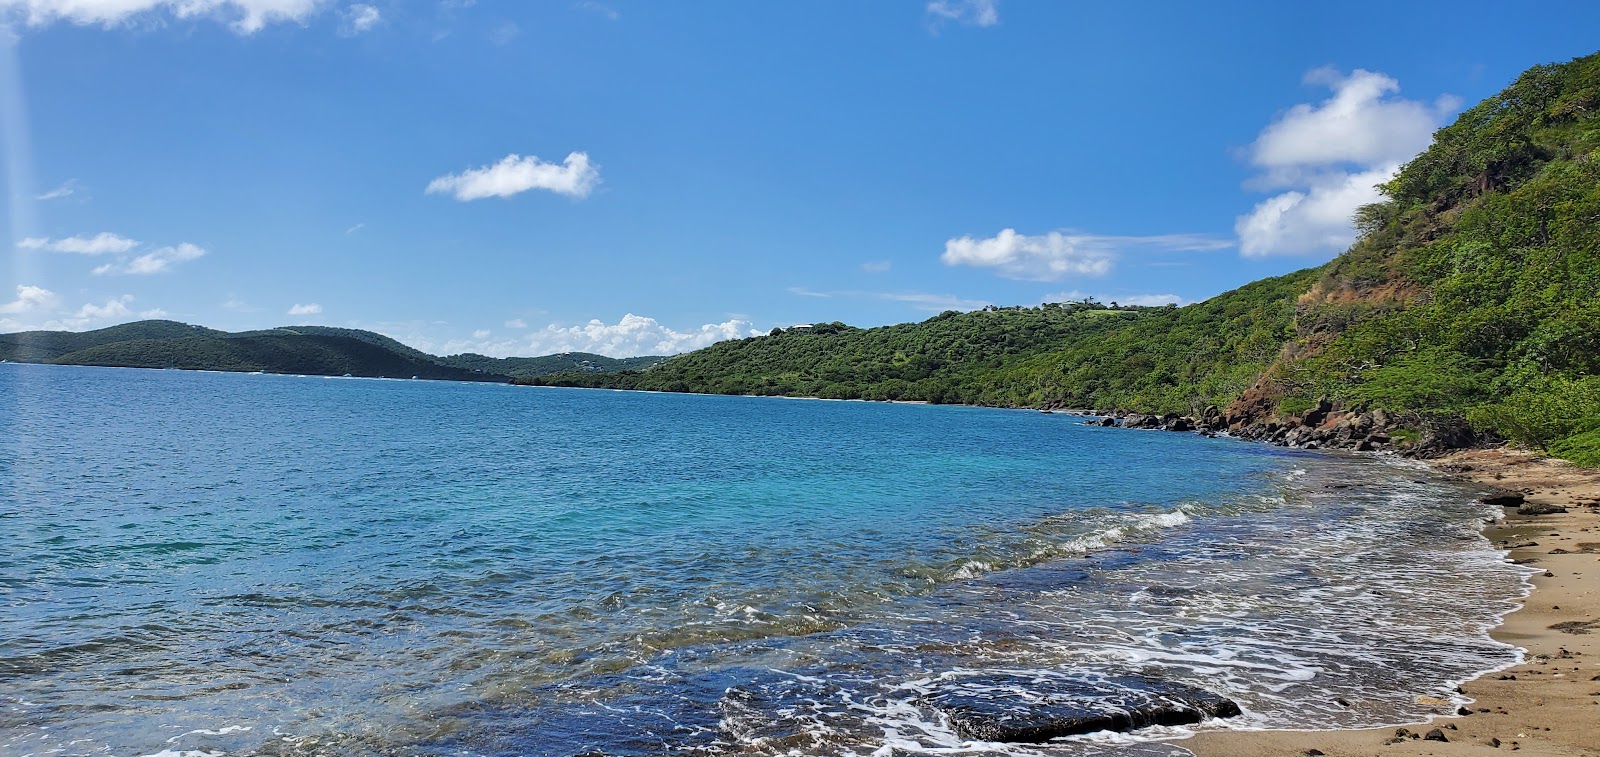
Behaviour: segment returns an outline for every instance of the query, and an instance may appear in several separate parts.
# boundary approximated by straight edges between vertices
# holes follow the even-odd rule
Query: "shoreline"
[[[1280,757],[1284,755],[1326,755],[1330,757],[1358,757],[1370,755],[1498,755],[1511,750],[1540,755],[1600,755],[1600,471],[1580,468],[1559,460],[1506,449],[1461,450],[1426,462],[1438,470],[1462,480],[1525,494],[1527,503],[1565,507],[1567,511],[1539,515],[1519,514],[1516,505],[1505,507],[1505,517],[1484,526],[1484,536],[1516,562],[1545,570],[1530,576],[1531,593],[1491,631],[1492,638],[1525,649],[1522,663],[1484,674],[1458,687],[1472,702],[1462,709],[1468,713],[1398,727],[1328,730],[1204,731],[1175,744],[1201,757]]]

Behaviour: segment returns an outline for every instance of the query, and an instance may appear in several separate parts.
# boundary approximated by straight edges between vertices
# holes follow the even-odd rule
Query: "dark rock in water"
[[[1496,490],[1480,497],[1479,501],[1486,504],[1504,506],[1513,506],[1520,505],[1525,501],[1525,497],[1522,493],[1506,490]]]
[[[1566,507],[1540,503],[1527,503],[1518,508],[1516,512],[1520,515],[1543,515],[1564,513],[1568,512]]]
[[[1122,425],[1126,428],[1160,428],[1163,422],[1162,418],[1158,416],[1132,413],[1124,417]]]
[[[1041,743],[1059,737],[1109,730],[1126,731],[1149,726],[1194,724],[1208,718],[1240,716],[1239,706],[1230,699],[1201,688],[1135,675],[1076,678],[998,674],[961,677],[937,683],[935,691],[920,698],[922,703],[944,714],[958,733],[966,738],[1003,742]]]
[[[1095,425],[1103,427],[1115,427],[1117,424],[1117,420],[1113,417],[1105,417],[1096,422],[1091,422]]]

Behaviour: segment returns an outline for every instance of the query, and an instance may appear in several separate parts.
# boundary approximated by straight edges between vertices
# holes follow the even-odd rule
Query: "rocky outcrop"
[[[1522,505],[1525,500],[1525,494],[1518,492],[1502,489],[1498,489],[1481,496],[1478,500],[1485,504],[1510,507]]]
[[[942,713],[958,733],[966,738],[999,742],[1040,743],[1060,737],[1102,731],[1125,731],[1156,725],[1179,725],[1196,723],[1209,718],[1233,717],[1242,714],[1236,702],[1206,689],[1137,675],[1079,678],[1000,674],[963,677],[937,683],[935,690],[921,697],[921,703]]]

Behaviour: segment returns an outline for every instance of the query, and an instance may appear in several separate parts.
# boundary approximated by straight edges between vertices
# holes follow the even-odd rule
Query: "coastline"
[[[1497,547],[1508,550],[1510,559],[1545,570],[1531,576],[1532,593],[1490,633],[1493,638],[1526,649],[1523,663],[1464,683],[1459,689],[1474,701],[1465,708],[1470,714],[1404,726],[1408,734],[1397,738],[1397,727],[1316,731],[1206,731],[1179,743],[1199,757],[1422,755],[1489,755],[1515,751],[1541,755],[1600,755],[1600,471],[1582,469],[1560,460],[1504,449],[1462,450],[1427,462],[1460,479],[1524,494],[1527,502],[1567,508],[1567,513],[1519,514],[1515,506],[1505,507],[1505,519],[1487,525],[1483,534]],[[1426,739],[1436,728],[1445,741]]]

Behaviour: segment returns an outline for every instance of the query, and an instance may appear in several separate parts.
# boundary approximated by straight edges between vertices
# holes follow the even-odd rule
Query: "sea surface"
[[[1064,414],[970,408],[512,387],[502,385],[16,365],[0,365],[0,755],[163,755],[993,755],[1184,755],[1179,727],[1024,746],[963,741],[926,702],[927,693],[998,674],[1095,682],[1115,697],[1111,676],[1131,671],[1208,688],[1238,700],[1246,715],[1197,728],[1320,728],[1401,723],[1456,709],[1458,681],[1516,662],[1519,652],[1486,634],[1525,594],[1525,574],[1478,535],[1491,510],[1421,466],[1370,456],[1330,456],[1195,435],[1091,428]]]

